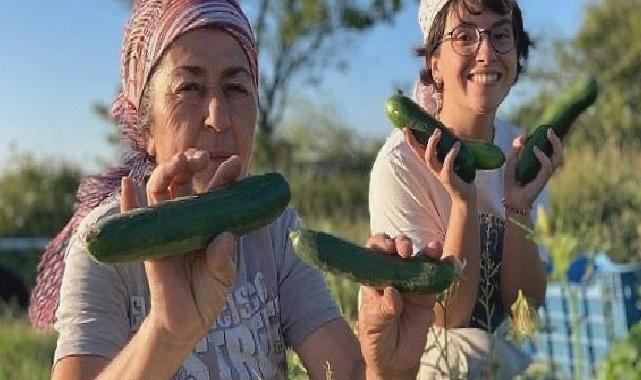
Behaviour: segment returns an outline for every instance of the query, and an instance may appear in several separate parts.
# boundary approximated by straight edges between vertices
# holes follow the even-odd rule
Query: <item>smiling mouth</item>
[[[502,77],[502,74],[498,73],[474,73],[468,75],[468,80],[475,83],[484,84],[491,84],[499,82]]]

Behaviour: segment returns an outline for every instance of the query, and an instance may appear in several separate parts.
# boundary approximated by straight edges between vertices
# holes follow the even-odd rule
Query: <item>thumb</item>
[[[512,144],[512,148],[508,157],[505,164],[506,182],[509,181],[509,185],[512,185],[514,174],[517,165],[518,159],[525,145],[525,141],[527,140],[527,131],[513,140]]]
[[[206,265],[209,272],[215,279],[225,286],[231,286],[236,276],[236,269],[232,258],[236,250],[236,238],[229,232],[224,232],[214,238],[207,248],[206,253]]]
[[[208,190],[211,190],[228,185],[232,183],[237,180],[240,176],[242,171],[242,161],[238,155],[233,155],[227,160],[220,164],[214,176],[211,180],[207,186]]]

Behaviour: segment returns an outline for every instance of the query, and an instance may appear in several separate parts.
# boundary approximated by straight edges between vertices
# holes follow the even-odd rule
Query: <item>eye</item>
[[[496,40],[509,40],[513,38],[513,34],[511,28],[507,28],[503,27],[492,31],[492,38]]]
[[[225,93],[232,96],[237,95],[245,96],[250,95],[250,91],[247,88],[247,87],[241,84],[237,83],[230,83],[225,85],[224,89]]]
[[[195,82],[186,82],[179,85],[176,90],[177,93],[183,93],[187,94],[196,93],[201,93],[205,92],[203,86]]]
[[[476,31],[468,28],[460,28],[453,33],[453,37],[456,41],[461,42],[472,42],[476,41]]]

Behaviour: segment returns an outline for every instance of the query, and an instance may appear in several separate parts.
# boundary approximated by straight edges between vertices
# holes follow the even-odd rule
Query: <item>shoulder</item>
[[[372,182],[379,180],[383,180],[387,181],[391,178],[396,177],[397,179],[408,178],[410,173],[415,176],[428,173],[424,165],[412,150],[406,141],[402,132],[398,130],[394,130],[388,137],[383,145],[380,149],[372,166],[371,177]]]
[[[119,212],[120,208],[119,198],[115,197],[110,197],[89,212],[81,221],[77,228],[72,240],[76,240],[84,237],[90,227],[104,218]]]

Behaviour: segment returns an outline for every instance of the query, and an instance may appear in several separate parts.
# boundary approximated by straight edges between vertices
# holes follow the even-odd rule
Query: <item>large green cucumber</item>
[[[499,168],[503,165],[506,159],[505,155],[501,149],[501,148],[496,145],[481,140],[463,139],[463,143],[470,151],[474,157],[476,170],[491,170]]]
[[[415,256],[405,259],[395,255],[388,255],[369,249],[364,248],[327,233],[303,229],[290,231],[290,236],[295,252],[301,259],[309,264],[334,274],[344,276],[354,281],[368,286],[377,287],[392,286],[403,292],[430,293],[440,293],[449,287],[457,276],[454,267],[451,263],[437,260],[424,256]]]
[[[546,108],[538,123],[538,127],[530,136],[526,142],[516,168],[516,179],[521,185],[525,185],[534,179],[540,170],[540,163],[534,153],[534,146],[538,147],[550,158],[552,154],[553,148],[546,136],[546,130],[551,127],[559,138],[564,138],[573,122],[577,119],[579,115],[595,102],[598,94],[598,84],[594,76],[585,76],[572,84]]]
[[[283,212],[290,200],[290,188],[284,177],[277,173],[269,173],[261,175],[250,176],[231,185],[211,192],[169,200],[160,204],[106,217],[90,227],[85,236],[88,253],[97,261],[109,263],[129,262],[174,255],[204,248],[213,237],[225,231],[243,234],[268,224]]]
[[[428,114],[417,104],[409,98],[404,96],[400,90],[398,93],[388,98],[385,103],[385,107],[387,116],[395,127],[399,129],[409,128],[419,143],[426,145],[427,141],[435,129],[441,129],[441,137],[436,148],[438,159],[443,162],[445,157],[452,147],[459,139],[442,123]],[[470,183],[474,180],[476,172],[474,157],[468,148],[462,143],[460,150],[454,162],[454,171],[464,181]]]

